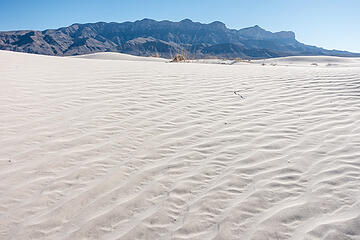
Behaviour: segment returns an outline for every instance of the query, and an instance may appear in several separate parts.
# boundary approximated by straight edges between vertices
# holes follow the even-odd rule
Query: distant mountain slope
[[[215,22],[208,24],[202,24],[186,19],[179,22],[163,21],[157,21],[149,19],[144,19],[140,21],[119,23],[106,23],[102,22],[83,24],[74,24],[68,27],[60,28],[55,30],[51,29],[43,31],[18,31],[0,32],[0,50],[9,50],[21,52],[63,56],[86,54],[98,52],[117,52],[143,56],[152,56],[157,55],[168,58],[179,53],[185,54],[192,58],[218,57],[229,58],[246,58],[253,59],[279,57],[299,55],[319,55],[353,57],[360,57],[360,54],[334,50],[328,50],[303,44],[297,41],[293,32],[279,32],[273,33],[256,26],[238,30],[228,29],[223,22]]]

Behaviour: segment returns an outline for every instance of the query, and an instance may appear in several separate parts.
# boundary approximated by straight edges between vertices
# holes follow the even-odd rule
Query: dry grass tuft
[[[184,55],[178,54],[173,58],[174,59],[170,62],[183,62],[187,60],[187,59]]]

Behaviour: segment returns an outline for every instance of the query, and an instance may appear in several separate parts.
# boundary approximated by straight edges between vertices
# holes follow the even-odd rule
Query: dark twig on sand
[[[243,100],[244,98],[240,93],[240,91],[234,91],[234,94],[240,96]]]

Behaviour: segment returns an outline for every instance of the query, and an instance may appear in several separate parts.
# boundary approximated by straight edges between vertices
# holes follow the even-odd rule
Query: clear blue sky
[[[71,25],[73,23],[82,23],[103,21],[108,22],[115,22],[132,21],[147,18],[158,20],[168,20],[177,21],[187,18],[204,23],[208,23],[216,20],[224,22],[228,27],[237,29],[250,26],[258,25],[270,31],[291,30],[295,32],[298,40],[302,42],[327,48],[360,52],[360,0],[221,0],[97,0],[0,0],[0,31],[24,29],[41,30]]]

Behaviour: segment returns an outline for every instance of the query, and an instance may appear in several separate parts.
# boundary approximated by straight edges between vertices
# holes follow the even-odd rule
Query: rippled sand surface
[[[49,57],[0,51],[0,239],[238,239],[360,239],[360,68],[340,62],[335,66],[278,66],[254,64],[231,65],[142,61],[113,60]]]

